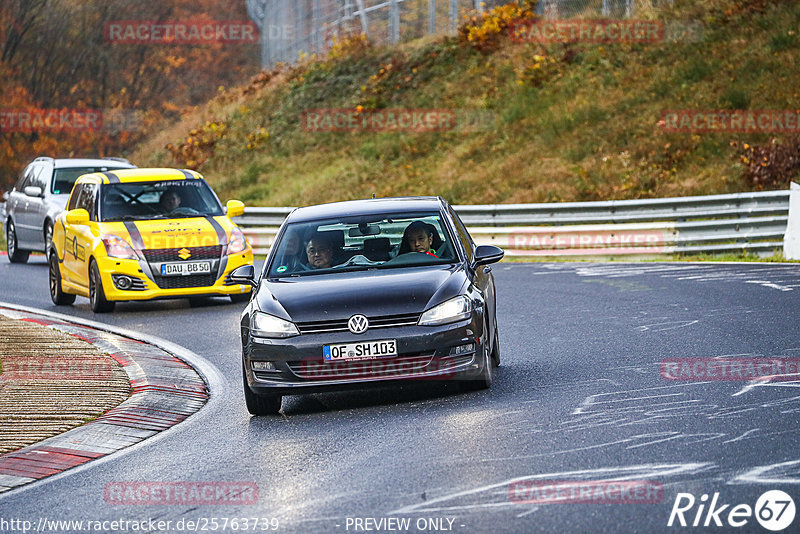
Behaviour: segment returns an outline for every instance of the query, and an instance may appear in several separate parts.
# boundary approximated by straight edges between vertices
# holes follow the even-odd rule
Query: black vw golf
[[[234,281],[256,285],[252,299],[241,317],[244,393],[248,410],[255,415],[275,414],[280,410],[282,395],[311,393],[407,379],[457,380],[471,388],[490,388],[493,367],[499,364],[495,285],[489,264],[499,261],[505,253],[496,246],[476,246],[460,219],[449,204],[438,196],[350,201],[300,208],[290,214],[279,231],[260,278],[256,279],[252,266],[242,266],[231,274]]]

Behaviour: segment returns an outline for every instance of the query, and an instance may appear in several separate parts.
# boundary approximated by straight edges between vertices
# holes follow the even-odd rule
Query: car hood
[[[199,217],[165,220],[143,220],[123,222],[110,222],[102,223],[104,232],[126,237],[131,245],[147,249],[173,249],[201,247],[227,244],[231,224],[224,215],[215,217]]]
[[[265,312],[297,322],[336,320],[347,319],[356,313],[372,317],[387,315],[419,313],[460,293],[468,280],[461,265],[445,265],[341,273],[279,279],[264,279],[256,297],[259,308]]]

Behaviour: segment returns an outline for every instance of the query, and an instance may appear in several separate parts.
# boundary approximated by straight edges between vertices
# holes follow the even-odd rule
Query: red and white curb
[[[216,369],[194,353],[163,340],[139,339],[143,335],[93,322],[44,311],[0,302],[0,313],[10,318],[35,322],[83,339],[109,355],[121,365],[128,376],[133,392],[128,399],[91,422],[40,442],[0,456],[0,494],[10,490],[70,469],[138,443],[176,425],[201,409],[209,401],[211,394],[207,383],[224,381]]]

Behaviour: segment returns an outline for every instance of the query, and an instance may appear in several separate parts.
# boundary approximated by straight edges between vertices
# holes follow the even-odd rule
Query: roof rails
[[[119,157],[105,157],[101,159],[116,161],[117,162],[118,162],[130,164],[130,161],[127,159]]]
[[[34,161],[53,161],[54,159],[54,158],[46,156],[41,156],[36,158],[35,157]]]

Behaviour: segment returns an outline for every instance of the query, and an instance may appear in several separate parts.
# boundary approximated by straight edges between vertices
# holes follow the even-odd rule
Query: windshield
[[[341,218],[288,225],[275,245],[276,251],[268,268],[269,277],[306,276],[334,272],[405,267],[434,264],[449,264],[457,261],[455,249],[439,212],[432,213],[377,215]]]
[[[68,194],[71,192],[75,182],[81,175],[99,172],[106,172],[125,168],[100,166],[101,167],[85,167],[65,168],[55,169],[54,174],[54,178],[51,184],[51,192],[54,194]]]
[[[168,219],[205,216],[215,216],[224,214],[222,208],[215,194],[203,180],[173,180],[169,181],[110,184],[102,186],[100,221],[138,220],[147,219]]]

